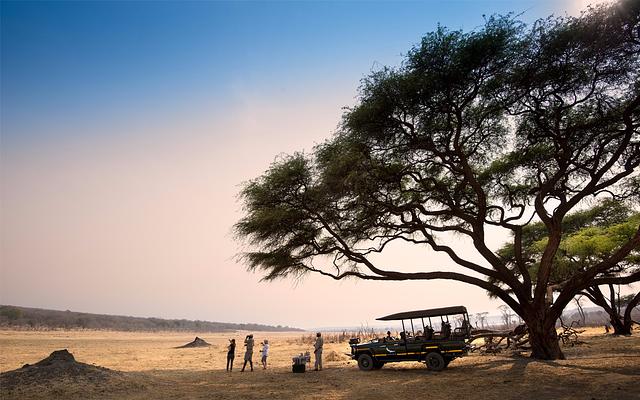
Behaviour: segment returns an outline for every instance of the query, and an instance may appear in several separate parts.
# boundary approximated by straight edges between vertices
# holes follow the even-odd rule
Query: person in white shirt
[[[262,349],[261,351],[262,355],[261,362],[263,366],[263,369],[266,369],[267,365],[267,360],[269,349],[269,345],[268,340],[264,340]]]

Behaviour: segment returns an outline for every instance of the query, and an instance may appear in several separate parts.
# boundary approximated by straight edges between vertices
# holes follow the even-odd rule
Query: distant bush
[[[223,332],[241,330],[266,331],[301,331],[300,329],[283,326],[273,326],[257,324],[244,324],[201,321],[193,321],[184,319],[176,320],[95,314],[73,312],[68,310],[62,311],[10,306],[0,306],[0,327],[10,327],[26,329],[84,329],[130,331],[187,331],[210,332]]]
[[[7,319],[11,321],[15,321],[19,319],[22,315],[22,311],[18,308],[10,306],[1,306],[0,309],[0,315],[7,318]]]

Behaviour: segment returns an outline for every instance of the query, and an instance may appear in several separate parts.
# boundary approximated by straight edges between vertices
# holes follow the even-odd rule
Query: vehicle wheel
[[[426,364],[427,366],[430,370],[439,371],[443,370],[446,366],[445,361],[441,354],[434,352],[432,352],[427,354],[426,359]]]
[[[365,371],[369,371],[373,369],[374,367],[374,362],[372,358],[369,354],[363,354],[358,357],[358,365],[360,369],[361,370]]]

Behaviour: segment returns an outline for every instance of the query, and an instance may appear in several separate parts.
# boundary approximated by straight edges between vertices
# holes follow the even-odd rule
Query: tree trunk
[[[611,325],[614,330],[613,335],[631,335],[631,326],[630,311],[627,319],[627,313],[621,318],[615,299],[615,293],[613,285],[609,285],[609,289],[610,293],[608,302],[607,300],[597,285],[586,289],[590,300],[595,304],[603,308],[603,309],[609,316]],[[640,300],[640,292],[635,299],[636,303]],[[633,305],[633,301],[628,304]]]
[[[627,305],[625,310],[624,317],[624,327],[625,335],[630,335],[632,330],[632,326],[633,322],[631,314],[634,308],[640,304],[640,292],[638,292],[631,300]]]
[[[549,321],[549,318],[542,320],[534,318],[530,320],[524,320],[528,325],[530,342],[532,349],[531,357],[537,359],[548,360],[566,359],[560,347],[555,325],[555,321]]]
[[[631,333],[631,323],[627,324],[621,320],[618,316],[613,316],[610,320],[612,326],[614,330],[613,334],[616,335],[630,335]]]
[[[624,320],[621,316],[617,314],[614,306],[614,309],[606,310],[609,312],[610,320],[612,326],[614,330],[613,335],[631,335],[631,324],[626,324]]]

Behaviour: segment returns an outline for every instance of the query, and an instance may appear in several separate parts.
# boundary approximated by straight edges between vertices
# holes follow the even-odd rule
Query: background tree
[[[486,329],[487,326],[486,323],[488,312],[479,312],[474,315],[475,322],[476,326],[476,329]]]
[[[378,70],[363,80],[358,105],[346,111],[337,134],[308,155],[299,153],[278,159],[264,175],[246,184],[241,193],[246,215],[234,226],[238,235],[252,248],[241,256],[250,269],[263,271],[267,280],[315,272],[335,279],[352,278],[389,281],[447,279],[475,285],[495,294],[526,322],[529,327],[533,358],[562,359],[554,323],[575,294],[592,284],[596,277],[612,269],[640,244],[640,228],[606,259],[575,275],[563,285],[554,304],[547,301],[547,288],[563,235],[562,224],[565,217],[589,198],[604,194],[620,199],[637,199],[640,185],[636,169],[640,162],[639,126],[640,86],[639,2],[627,0],[614,5],[592,9],[577,18],[552,18],[537,22],[530,30],[509,17],[489,18],[482,29],[467,33],[440,28],[427,36],[408,53],[401,67]],[[393,242],[403,242],[445,253],[462,268],[459,272],[439,271],[426,266],[424,272],[408,272],[373,261]],[[541,221],[548,239],[538,263],[535,283],[524,259],[522,243],[523,228],[532,221]],[[515,269],[487,245],[488,225],[512,234]],[[456,250],[451,234],[468,238],[484,262],[478,263]]]
[[[613,200],[607,200],[599,202],[588,209],[578,211],[566,216],[563,222],[564,237],[559,246],[553,261],[554,267],[549,278],[548,291],[558,291],[577,274],[581,274],[607,259],[632,237],[640,224],[640,213],[633,213],[633,209],[623,203]],[[630,251],[626,257],[615,266],[601,273],[583,290],[579,292],[579,296],[584,296],[605,310],[609,316],[615,334],[631,334],[631,312],[640,300],[640,294],[632,295],[626,304],[631,304],[627,314],[616,302],[614,285],[630,283],[640,280],[640,246]],[[544,225],[540,222],[530,224],[523,229],[522,237],[523,261],[534,278],[538,272],[538,264],[547,245],[548,239]],[[506,243],[497,253],[508,262],[517,274],[513,243]],[[599,286],[609,287],[609,295],[605,296]],[[579,300],[574,298],[584,320]]]
[[[593,286],[585,289],[584,295],[588,298],[595,304],[603,308],[608,315],[612,326],[616,335],[630,335],[632,332],[632,326],[634,322],[638,324],[632,317],[633,309],[637,307],[640,303],[640,292],[626,295],[616,300],[615,291],[612,283],[607,285],[609,292],[609,298],[605,296],[599,286]]]
[[[512,319],[514,315],[513,314],[510,308],[505,305],[502,305],[498,307],[498,308],[501,314],[501,319],[505,329],[509,330],[512,326]]]
[[[576,310],[577,308],[580,317],[580,321],[579,321],[581,326],[585,326],[586,324],[586,315],[584,311],[583,305],[584,299],[583,300],[583,295],[579,295],[574,298],[574,303],[576,306]]]

